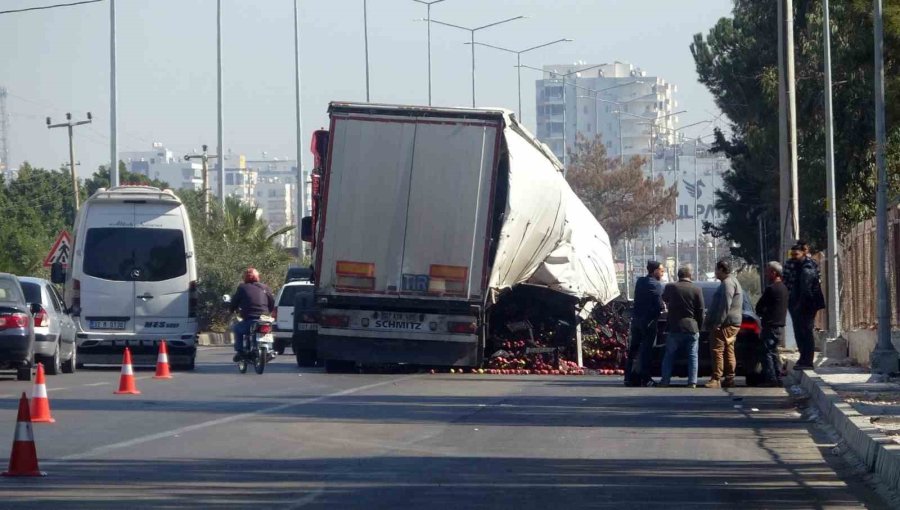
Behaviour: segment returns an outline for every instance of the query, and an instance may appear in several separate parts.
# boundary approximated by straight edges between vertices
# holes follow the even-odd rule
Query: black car
[[[18,381],[30,381],[32,377],[32,368],[34,364],[34,349],[35,335],[33,321],[34,308],[41,305],[28,305],[20,283],[16,276],[5,273],[0,273],[0,370],[16,370]]]
[[[761,368],[757,359],[757,351],[761,344],[760,336],[761,328],[760,321],[754,310],[747,294],[743,292],[743,316],[742,321],[735,345],[735,354],[737,361],[736,376],[747,376],[747,385],[753,385],[758,381]],[[658,326],[658,333],[653,352],[652,361],[652,375],[661,376],[662,361],[664,356],[667,330],[666,314],[662,314]],[[698,377],[708,377],[711,372],[711,356],[708,332],[700,332],[698,359]],[[693,282],[702,290],[705,307],[711,303],[714,295],[721,282]],[[687,355],[684,351],[678,353],[674,364],[673,377],[687,377],[688,366]]]

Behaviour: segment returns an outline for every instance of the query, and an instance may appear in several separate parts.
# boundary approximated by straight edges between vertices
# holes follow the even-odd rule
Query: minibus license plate
[[[125,329],[126,325],[126,321],[90,321],[90,325],[91,329],[121,330]]]

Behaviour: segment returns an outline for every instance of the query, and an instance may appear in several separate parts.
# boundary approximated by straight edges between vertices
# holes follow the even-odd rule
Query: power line
[[[34,7],[19,9],[12,10],[0,11],[0,15],[5,14],[26,12],[29,11],[45,10],[50,9],[64,7],[68,7],[101,2],[102,0],[83,0],[83,1],[61,4]]]

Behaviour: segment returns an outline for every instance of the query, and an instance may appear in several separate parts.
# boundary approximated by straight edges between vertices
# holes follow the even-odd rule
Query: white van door
[[[77,283],[80,287],[82,327],[85,332],[124,333],[134,332],[134,253],[128,247],[128,242],[134,235],[134,205],[118,203],[93,204],[89,209],[84,240],[78,247],[82,271]]]
[[[191,277],[188,268],[188,251],[186,244],[184,217],[179,205],[159,204],[143,204],[135,207],[135,225],[138,232],[133,242],[138,244],[136,251],[141,253],[143,258],[136,267],[140,274],[135,278],[134,311],[136,333],[180,335],[186,327],[189,314],[189,292]]]

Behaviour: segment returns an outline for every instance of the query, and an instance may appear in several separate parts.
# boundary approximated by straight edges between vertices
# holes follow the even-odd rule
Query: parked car
[[[756,383],[761,368],[756,359],[757,350],[761,344],[760,336],[761,328],[761,323],[754,311],[747,294],[743,292],[743,316],[742,321],[735,345],[735,355],[737,359],[736,376],[747,375],[747,384],[752,385]],[[664,358],[667,329],[666,314],[662,314],[658,326],[658,333],[653,352],[652,361],[652,374],[660,377],[663,357]],[[708,332],[701,332],[699,343],[699,360],[698,377],[705,377],[711,374],[711,358]],[[705,307],[711,303],[714,295],[721,282],[693,282],[702,290]],[[673,374],[678,377],[687,377],[687,355],[681,351],[675,360]]]
[[[33,317],[33,321],[35,336],[34,353],[37,361],[42,362],[48,375],[55,375],[61,372],[74,373],[76,369],[76,325],[63,304],[63,300],[54,286],[48,281],[39,278],[27,277],[18,277],[27,303],[40,306]]]
[[[288,283],[294,281],[311,281],[313,274],[311,267],[292,267],[288,269],[286,274],[284,283]]]
[[[32,377],[32,368],[34,364],[34,345],[35,335],[33,323],[33,315],[40,305],[29,306],[26,301],[25,296],[19,281],[16,276],[5,273],[0,273],[0,370],[16,370],[18,381],[30,381]]]
[[[275,335],[275,343],[274,347],[277,354],[282,355],[288,345],[292,344],[294,332],[294,311],[295,298],[298,293],[307,293],[311,294],[313,291],[313,285],[307,280],[295,280],[289,282],[282,286],[276,296],[276,309],[275,314],[276,322],[274,331]]]

